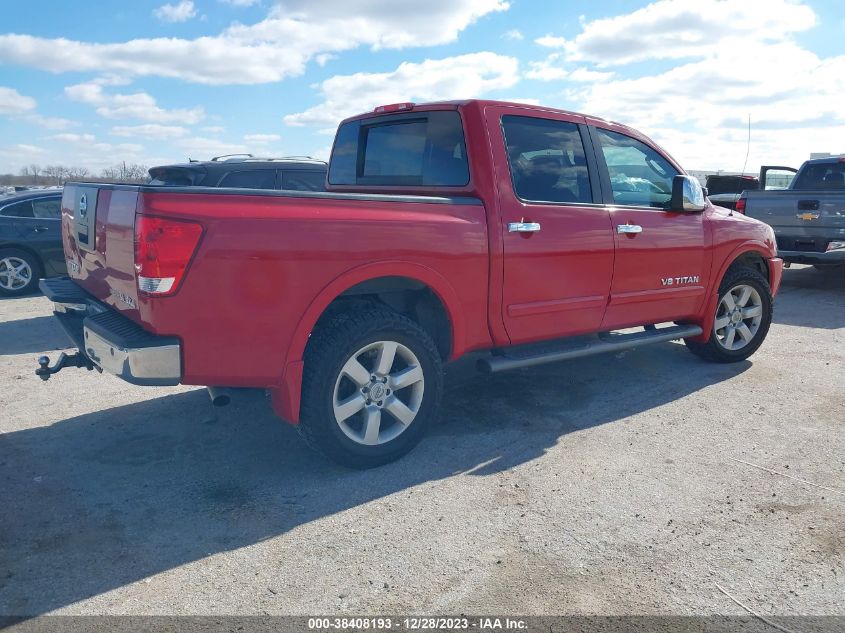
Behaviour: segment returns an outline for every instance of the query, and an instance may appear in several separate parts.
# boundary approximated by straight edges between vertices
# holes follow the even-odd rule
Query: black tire
[[[712,362],[727,363],[739,362],[748,358],[758,349],[765,339],[771,323],[773,311],[773,299],[768,281],[758,270],[746,266],[738,265],[729,269],[722,280],[718,291],[720,301],[732,289],[742,285],[750,286],[756,290],[761,300],[762,310],[762,317],[758,328],[749,342],[742,348],[735,350],[727,349],[718,338],[715,322],[708,341],[704,343],[685,340],[686,345],[690,351],[704,359]]]
[[[311,447],[331,460],[347,467],[359,469],[372,468],[395,460],[407,453],[420,441],[439,411],[443,388],[443,378],[441,358],[430,335],[413,321],[397,313],[375,306],[336,315],[314,332],[305,354],[299,433]],[[341,375],[344,365],[356,356],[371,374],[374,365],[367,367],[369,351],[358,357],[358,351],[383,341],[398,343],[415,356],[422,371],[423,379],[421,401],[418,405],[416,416],[393,438],[380,444],[366,445],[349,437],[347,433],[361,418],[361,434],[364,435],[363,418],[375,403],[367,400],[367,406],[347,420],[348,426],[337,420],[335,410],[336,389],[347,388],[350,397],[358,397],[357,390],[361,385]],[[387,397],[377,406],[384,407],[379,415],[389,431],[399,420],[387,412]],[[397,363],[402,363],[397,351]]]
[[[37,289],[39,281],[43,274],[41,263],[37,258],[27,251],[14,248],[4,248],[0,250],[0,295],[7,296],[19,296],[31,293]],[[8,262],[9,260],[24,262],[27,267],[29,277],[27,282],[23,286],[12,288],[5,287],[8,278],[3,274],[7,265],[4,261]]]

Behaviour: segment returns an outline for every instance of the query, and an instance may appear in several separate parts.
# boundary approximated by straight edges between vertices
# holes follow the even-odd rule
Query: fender
[[[749,252],[757,252],[766,260],[769,267],[770,279],[779,285],[781,275],[777,274],[777,280],[772,273],[772,262],[775,258],[771,256],[771,248],[763,242],[755,240],[748,240],[738,245],[728,256],[724,258],[717,274],[711,277],[711,285],[707,292],[703,305],[703,314],[699,324],[702,328],[703,332],[700,336],[691,338],[692,342],[705,343],[709,340],[718,304],[718,289],[725,274],[730,266],[742,255]],[[773,295],[776,291],[776,287],[772,286]]]
[[[298,424],[299,416],[302,378],[304,366],[303,356],[310,334],[319,318],[330,304],[345,291],[362,282],[381,277],[406,277],[424,284],[430,288],[443,304],[452,327],[452,340],[450,360],[460,357],[465,351],[465,325],[458,294],[447,280],[438,272],[428,267],[415,263],[397,260],[368,263],[347,271],[332,281],[313,299],[300,320],[291,338],[286,357],[285,368],[278,387],[270,389],[273,407],[278,415],[292,424]]]

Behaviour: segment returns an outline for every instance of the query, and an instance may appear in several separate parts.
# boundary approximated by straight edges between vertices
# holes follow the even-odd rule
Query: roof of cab
[[[351,116],[343,120],[341,124],[355,120],[380,116],[387,114],[400,114],[420,110],[443,109],[455,109],[474,105],[482,109],[488,106],[513,107],[541,112],[548,112],[581,117],[603,122],[609,125],[616,126],[642,134],[622,123],[607,120],[598,116],[531,103],[508,101],[477,99],[465,99],[463,100],[446,100],[417,103],[413,103],[413,109],[392,113],[381,113],[374,110]]]

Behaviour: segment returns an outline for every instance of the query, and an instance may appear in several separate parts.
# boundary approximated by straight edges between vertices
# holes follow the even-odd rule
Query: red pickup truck
[[[65,186],[62,208],[63,240],[70,278],[42,280],[41,287],[79,351],[53,364],[43,356],[37,373],[44,379],[66,366],[98,368],[140,385],[206,385],[216,400],[226,400],[226,387],[267,388],[279,417],[297,425],[308,442],[330,458],[352,467],[371,467],[395,459],[414,447],[442,406],[443,363],[480,349],[479,369],[492,372],[679,339],[705,359],[728,363],[746,358],[758,348],[768,332],[782,268],[770,226],[710,204],[698,182],[648,138],[623,125],[576,113],[520,104],[473,100],[424,104],[393,104],[343,121],[337,130],[324,192],[75,184]]]

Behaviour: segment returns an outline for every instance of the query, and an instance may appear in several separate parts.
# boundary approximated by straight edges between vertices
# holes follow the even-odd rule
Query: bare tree
[[[84,167],[71,167],[66,170],[66,176],[68,180],[84,180],[89,174],[89,170]]]
[[[42,170],[40,166],[36,164],[31,164],[29,167],[29,172],[33,178],[33,184],[38,185],[38,177]]]
[[[112,167],[108,167],[101,170],[100,177],[104,179],[113,181],[119,179],[121,175],[121,170],[117,165]]]
[[[55,165],[48,165],[43,168],[43,174],[48,178],[55,181],[51,184],[59,185],[61,184],[61,180],[59,172],[61,166]]]

